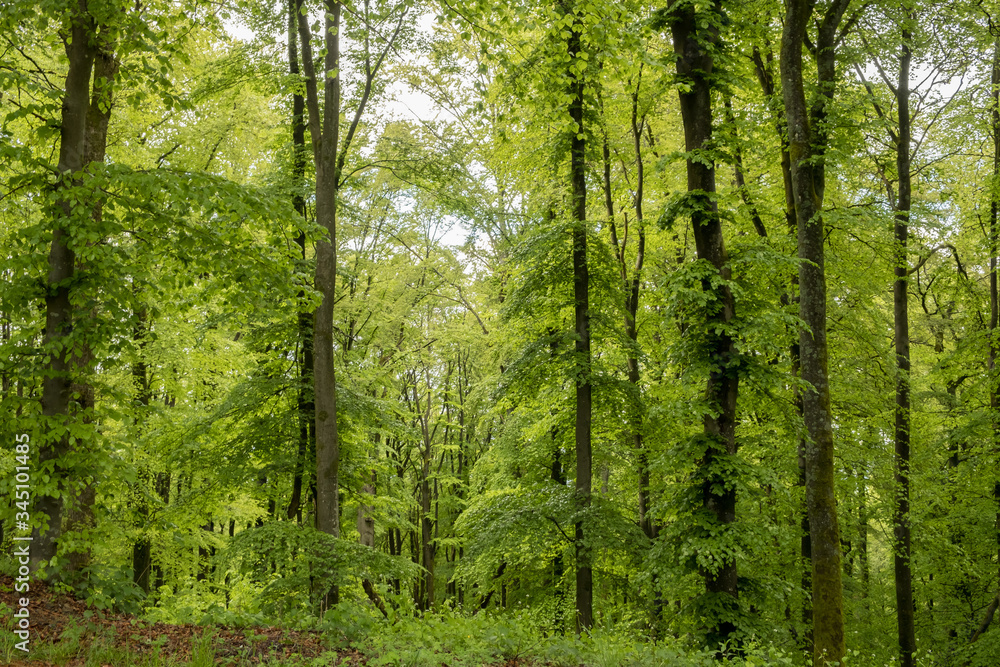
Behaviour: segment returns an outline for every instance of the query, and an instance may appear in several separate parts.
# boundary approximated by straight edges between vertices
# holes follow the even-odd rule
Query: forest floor
[[[147,622],[135,616],[90,608],[83,602],[69,595],[55,593],[43,583],[31,581],[29,594],[14,593],[14,578],[0,575],[0,601],[7,605],[3,631],[13,634],[11,615],[20,597],[29,597],[30,638],[28,659],[17,658],[18,648],[13,655],[0,655],[2,659],[13,659],[15,664],[59,664],[75,667],[86,663],[91,644],[98,642],[120,654],[134,654],[139,662],[157,654],[164,659],[179,662],[190,661],[200,646],[211,642],[216,664],[239,664],[254,665],[299,656],[303,658],[316,658],[327,652],[319,632],[293,631],[270,627],[252,627],[240,628],[219,626],[175,625]],[[338,665],[363,665],[359,656],[344,652]],[[51,659],[32,660],[31,653],[46,655]]]
[[[333,665],[351,667],[368,664],[365,656],[354,650],[331,650],[324,643],[321,633],[316,631],[295,631],[272,627],[235,627],[208,625],[150,623],[132,615],[91,608],[70,595],[56,593],[40,582],[31,582],[29,594],[15,593],[13,577],[0,575],[0,603],[4,603],[3,637],[0,641],[0,664],[72,667],[111,667],[171,665],[271,665]],[[30,629],[29,652],[25,655],[13,645],[20,640],[14,634],[13,612],[20,597],[29,597]],[[525,667],[529,664],[522,659],[497,664],[506,667]]]

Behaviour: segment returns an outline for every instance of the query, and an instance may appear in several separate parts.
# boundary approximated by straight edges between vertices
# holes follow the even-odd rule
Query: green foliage
[[[237,606],[247,605],[252,613],[261,613],[270,618],[280,618],[295,624],[307,623],[314,614],[320,599],[333,583],[343,587],[359,579],[376,580],[413,577],[416,567],[409,561],[393,557],[350,541],[336,538],[312,528],[289,522],[272,522],[241,531],[231,541],[221,559],[221,565],[244,577],[248,600],[235,599]],[[330,610],[335,616],[347,612]]]
[[[535,660],[559,667],[620,667],[624,666],[707,667],[720,664],[735,667],[774,667],[797,664],[792,655],[778,650],[751,646],[743,657],[728,657],[718,662],[713,654],[691,649],[678,642],[650,642],[638,636],[620,632],[599,630],[579,638],[560,636],[544,636],[534,629],[541,619],[527,610],[500,617],[478,614],[470,617],[448,609],[417,619],[402,619],[394,625],[382,628],[364,645],[373,665],[411,666],[436,665],[445,662],[450,665],[474,665],[497,664],[514,659]]]
[[[334,348],[339,400],[341,538],[313,531],[315,465],[307,345],[315,306],[313,164],[294,174],[289,119],[304,78],[287,74],[287,7],[252,1],[232,7],[90,0],[87,5],[120,69],[93,102],[111,112],[107,157],[76,174],[56,174],[66,61],[63,44],[72,3],[17,1],[0,11],[5,46],[0,63],[0,497],[14,494],[15,435],[31,434],[32,458],[49,439],[68,434],[72,447],[57,461],[32,466],[32,492],[63,497],[71,508],[92,488],[86,521],[61,537],[61,553],[43,570],[96,606],[172,623],[281,623],[324,630],[332,646],[362,648],[378,664],[485,664],[521,657],[563,665],[707,665],[714,659],[685,644],[714,619],[735,619],[748,635],[745,655],[711,664],[804,665],[797,651],[805,633],[798,450],[803,433],[792,347],[799,338],[794,230],[788,229],[781,157],[780,2],[675,2],[667,9],[631,2],[443,2],[434,28],[424,31],[411,2],[346,6],[343,84],[346,125],[366,94],[363,74],[401,18],[400,34],[358,120],[340,191]],[[995,39],[981,7],[960,3],[867,3],[838,44],[838,93],[827,107],[826,258],[831,377],[850,665],[886,665],[895,660],[892,573],[894,351],[891,347],[895,165],[893,67],[904,22],[928,87],[920,89],[910,253],[913,560],[921,665],[990,665],[999,651],[996,627],[968,644],[996,590],[996,444],[990,296],[994,188],[990,72]],[[586,140],[594,402],[594,498],[583,512],[574,498],[574,388],[583,371],[575,352],[567,162],[568,139],[581,132]],[[713,142],[686,152],[675,100],[690,84],[675,77],[671,14],[692,7],[702,36],[717,29]],[[48,256],[56,227],[64,228],[77,262],[71,282],[74,327],[56,342],[45,340]],[[740,376],[736,455],[703,433],[705,379],[715,372]],[[561,635],[572,627],[575,524],[583,521],[594,558],[598,629],[578,641]],[[70,414],[44,417],[39,399],[51,357],[63,350],[80,359],[72,380],[95,391],[91,409],[74,388]],[[728,277],[696,258],[687,220],[709,207],[720,211],[729,258]],[[704,594],[698,577],[728,557],[738,562],[740,603]],[[738,494],[737,524],[727,531],[702,509],[704,480]],[[406,82],[445,112],[415,121],[385,102]],[[687,192],[682,170],[685,159],[715,166],[717,193]],[[41,656],[63,663],[82,648],[79,627]],[[585,82],[583,129],[566,115],[568,85]],[[126,664],[133,657],[98,641],[86,658],[93,664]],[[720,334],[734,337],[737,353],[723,367],[711,352]],[[648,472],[646,517],[657,536],[643,533],[637,503],[643,469]],[[715,323],[725,289],[735,296],[736,317],[724,327]],[[146,544],[150,551],[148,595],[132,572]],[[333,582],[341,585],[341,605],[324,610],[319,600]],[[626,318],[634,274],[638,305],[633,338]],[[16,506],[0,504],[7,550]],[[254,32],[244,40],[225,33],[234,18]],[[195,662],[213,661],[211,640],[202,639]],[[643,270],[637,271],[639,227],[645,236]],[[74,552],[90,559],[69,574]],[[288,517],[294,487],[300,516]]]

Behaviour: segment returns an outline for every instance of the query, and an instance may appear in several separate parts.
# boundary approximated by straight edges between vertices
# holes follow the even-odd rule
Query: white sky
[[[430,98],[422,93],[411,89],[404,83],[396,81],[389,86],[390,99],[384,108],[392,117],[404,120],[425,121],[435,120],[448,113],[436,106]],[[443,235],[442,240],[445,245],[458,246],[465,242],[467,231],[460,221],[450,220],[452,224],[450,230]],[[255,35],[248,27],[236,21],[226,21],[225,27],[230,36],[243,42],[251,42]],[[429,35],[434,29],[434,14],[423,14],[418,21],[418,31]]]

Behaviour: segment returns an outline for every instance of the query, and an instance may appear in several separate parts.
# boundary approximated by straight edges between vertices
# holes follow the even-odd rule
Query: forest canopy
[[[10,0],[0,7],[0,539],[5,554],[30,540],[30,576],[95,604],[157,621],[271,625],[324,630],[333,645],[353,642],[388,664],[436,623],[485,628],[492,657],[455,652],[451,665],[517,657],[527,643],[546,664],[591,664],[579,646],[630,646],[635,664],[996,665],[1000,655],[1000,303],[997,266],[1000,205],[1000,5],[982,0],[666,0],[652,5],[624,0],[368,0],[200,1]]]

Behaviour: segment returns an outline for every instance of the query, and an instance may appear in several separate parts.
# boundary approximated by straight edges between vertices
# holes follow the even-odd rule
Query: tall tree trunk
[[[570,77],[568,110],[572,123],[570,143],[571,214],[573,223],[572,238],[573,291],[574,295],[576,372],[576,402],[575,431],[576,477],[575,487],[577,511],[584,514],[590,506],[592,487],[592,461],[591,438],[592,414],[591,353],[589,304],[589,271],[587,253],[585,153],[583,116],[584,106],[584,73],[577,71]],[[593,624],[593,594],[592,551],[586,542],[584,521],[580,517],[575,524],[576,594],[577,632],[589,630]],[[567,40],[567,49],[570,56],[570,70],[580,57],[582,25],[576,5],[571,5],[566,11],[573,14],[573,25]]]
[[[75,273],[75,251],[70,247],[69,228],[80,223],[73,220],[72,201],[59,193],[73,184],[68,178],[83,169],[86,138],[86,123],[90,100],[89,89],[95,50],[94,44],[96,28],[86,0],[79,0],[71,9],[70,33],[65,47],[68,65],[62,108],[58,170],[62,180],[56,186],[59,205],[53,212],[53,237],[48,263],[48,289],[46,300],[45,348],[52,351],[44,375],[41,403],[47,434],[39,449],[39,472],[51,466],[53,483],[62,487],[57,493],[37,493],[35,500],[35,514],[45,518],[48,524],[46,530],[36,529],[31,557],[33,568],[54,558],[62,531],[63,509],[62,480],[70,472],[63,469],[59,461],[70,449],[69,433],[55,435],[69,418],[73,316],[71,300],[72,280]]]
[[[706,442],[705,453],[699,462],[702,505],[711,515],[721,535],[726,536],[736,517],[736,493],[734,480],[725,478],[718,471],[723,460],[738,453],[735,435],[738,387],[737,350],[729,329],[735,314],[734,296],[726,284],[715,287],[707,279],[702,286],[718,306],[706,328],[711,338],[708,346],[713,364],[706,386],[705,394],[709,408],[703,416],[703,430]],[[720,3],[716,0],[704,12],[712,14],[706,19],[690,3],[676,3],[672,30],[678,78],[687,85],[679,93],[686,152],[691,153],[704,150],[712,140],[712,97],[713,53],[719,40],[718,25],[722,17]],[[703,154],[696,159],[687,159],[687,185],[691,206],[691,220],[698,258],[709,262],[725,282],[732,278],[723,237],[721,219],[713,196],[716,191],[714,160]],[[712,554],[703,554],[711,564],[701,568],[711,606],[720,610],[707,634],[708,645],[717,646],[731,639],[735,632],[739,605],[737,564],[731,554]]]
[[[313,357],[312,316],[307,312],[300,312],[298,316],[299,342],[299,355],[298,364],[300,385],[297,394],[297,409],[299,417],[299,433],[292,493],[286,513],[287,518],[302,521],[302,496],[304,471],[306,458],[313,449],[311,421],[315,418],[311,386],[314,361]],[[294,193],[291,201],[297,213],[304,219],[307,213],[303,191],[305,177],[305,100],[301,94],[292,94],[292,173]],[[288,21],[288,54],[290,75],[297,77],[300,73],[297,45],[297,31],[296,26],[302,0],[289,0]],[[303,260],[306,260],[306,235],[301,231],[296,238]],[[305,293],[300,292],[299,297],[304,299]]]
[[[990,294],[989,349],[990,399],[993,454],[1000,458],[1000,384],[997,377],[996,365],[1000,344],[998,328],[1000,324],[1000,295],[998,295],[998,213],[1000,213],[1000,37],[994,43],[994,49],[991,78],[991,88],[992,105],[991,124],[994,153],[991,198],[989,239],[990,257]],[[998,585],[1000,585],[1000,476],[994,479],[993,495],[997,508],[995,522],[998,564]]]
[[[840,543],[835,491],[832,422],[828,376],[826,325],[826,293],[822,210],[825,173],[822,161],[827,141],[825,131],[826,105],[832,101],[835,83],[835,37],[849,0],[834,0],[828,7],[819,27],[816,47],[819,89],[811,109],[806,104],[803,72],[802,49],[814,4],[808,0],[788,0],[781,50],[780,66],[791,162],[791,173],[798,232],[800,315],[806,327],[800,334],[801,378],[812,387],[803,394],[803,415],[810,441],[805,448],[806,500],[811,542],[814,666],[819,667],[842,660],[845,650]]]
[[[333,342],[333,317],[336,277],[336,228],[340,181],[339,156],[341,103],[340,52],[341,2],[327,0],[325,7],[324,30],[326,51],[323,78],[324,90],[322,118],[320,112],[317,79],[313,65],[308,17],[298,12],[298,21],[302,52],[302,65],[306,76],[307,102],[316,173],[315,206],[317,221],[327,234],[316,242],[315,286],[321,295],[321,302],[315,313],[313,333],[313,368],[316,452],[316,529],[335,537],[340,536],[339,485],[339,446]],[[321,608],[327,608],[339,602],[339,586],[334,584],[324,593]]]
[[[107,136],[113,100],[113,82],[119,66],[112,44],[103,43],[94,53],[92,93],[87,113],[83,164],[104,163],[106,154]],[[78,397],[78,421],[83,424],[92,424],[95,402],[95,388],[85,379],[93,362],[93,353],[88,333],[78,345],[79,352],[73,355],[71,362],[73,378],[70,392]],[[65,531],[81,533],[94,527],[95,523],[93,508],[96,498],[96,483],[89,471],[81,471],[84,485],[79,494],[70,502],[66,514]],[[67,560],[67,574],[76,579],[86,576],[87,567],[90,563],[90,540],[84,536],[82,549],[65,553]],[[92,218],[99,227],[103,214],[103,200],[97,200],[92,209]],[[75,272],[79,275],[85,275],[90,268],[77,259]],[[85,319],[91,322],[100,321],[100,317],[95,307]],[[87,440],[78,440],[77,448],[86,447],[91,443]],[[85,581],[77,583],[86,587]]]
[[[870,583],[870,572],[868,546],[869,518],[867,502],[867,482],[862,472],[859,478],[858,536],[858,555],[861,584],[861,597],[866,600],[865,608],[867,611]]]
[[[209,580],[214,574],[214,563],[213,558],[215,550],[214,546],[203,546],[206,542],[211,545],[211,538],[206,538],[202,533],[199,538],[203,542],[198,546],[197,574],[196,579],[199,581]],[[202,526],[202,530],[214,535],[214,521],[210,519]]]
[[[338,144],[340,100],[339,55],[340,3],[333,3],[332,15],[327,15],[327,68],[323,137],[317,163],[316,207],[317,221],[328,234],[316,243],[316,286],[323,297],[315,316],[314,337],[314,391],[317,450],[317,529],[334,536],[339,536],[339,438],[337,420],[333,341],[333,315],[336,273],[336,230],[339,178],[336,162],[336,149]],[[330,604],[336,603],[337,593],[331,589]]]
[[[910,491],[910,365],[908,303],[908,226],[911,204],[911,127],[909,102],[910,48],[911,32],[903,27],[898,80],[895,92],[898,107],[897,172],[899,181],[895,220],[895,279],[893,287],[894,311],[894,342],[896,358],[895,465],[894,542],[894,567],[898,638],[901,667],[914,667],[915,638],[911,559]],[[911,12],[909,19],[915,19]]]
[[[298,12],[298,29],[302,54],[301,65],[305,74],[306,100],[316,173],[315,206],[317,223],[328,233],[316,243],[315,286],[321,295],[321,302],[315,313],[313,333],[314,390],[316,454],[316,528],[337,538],[340,533],[339,482],[339,437],[337,425],[336,390],[333,348],[333,318],[337,264],[336,245],[337,209],[343,169],[354,136],[372,93],[374,80],[401,32],[408,9],[402,9],[394,32],[385,41],[385,48],[373,61],[368,38],[364,40],[363,89],[341,146],[341,112],[340,42],[342,3],[337,0],[325,0],[324,32],[325,54],[323,70],[323,104],[321,110],[316,73],[311,52],[311,32],[307,15]],[[323,608],[336,604],[339,598],[339,588],[335,583],[323,597]],[[367,7],[360,20],[368,22]]]
[[[772,50],[768,47],[766,58],[762,57],[759,49],[754,47],[752,58],[755,64],[755,71],[775,123],[775,128],[780,147],[780,158],[784,187],[786,228],[789,234],[797,237],[797,223],[791,171],[791,159],[788,151],[787,124],[774,86]],[[803,507],[800,522],[801,533],[799,553],[802,566],[801,587],[803,592],[802,621],[805,628],[802,639],[803,648],[809,652],[813,652],[812,609],[811,599],[808,593],[811,589],[811,543],[808,513]],[[797,449],[798,474],[796,484],[804,490],[806,484],[805,463],[806,437],[799,438]],[[792,377],[801,376],[801,367],[798,341],[794,341],[789,349]],[[803,413],[801,390],[795,385],[792,390],[796,414],[801,417]],[[785,292],[780,299],[783,306],[790,306],[794,297]],[[792,275],[790,280],[792,292],[797,291],[798,275]]]

